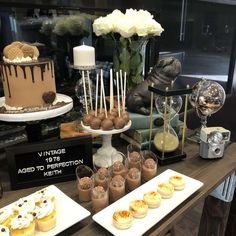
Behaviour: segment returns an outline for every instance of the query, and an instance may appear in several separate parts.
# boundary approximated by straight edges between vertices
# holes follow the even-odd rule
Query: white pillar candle
[[[73,48],[73,53],[74,65],[75,69],[76,67],[91,66],[95,66],[95,48],[90,46],[85,45],[81,45]]]

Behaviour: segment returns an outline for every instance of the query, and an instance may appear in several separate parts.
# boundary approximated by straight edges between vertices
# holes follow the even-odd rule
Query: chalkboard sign
[[[84,164],[92,167],[92,141],[91,136],[82,136],[80,137],[72,138],[68,139],[31,144],[27,144],[6,148],[6,154],[8,162],[11,184],[12,189],[17,189],[42,185],[71,180],[76,178],[75,171],[76,167],[81,164]]]

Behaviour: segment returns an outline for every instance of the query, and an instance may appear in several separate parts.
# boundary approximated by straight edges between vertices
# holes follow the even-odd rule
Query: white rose
[[[142,17],[146,19],[152,19],[153,18],[153,14],[152,16],[148,11],[144,10],[142,10],[142,9],[137,12],[137,13],[139,17]]]
[[[138,10],[134,9],[130,8],[132,9],[127,9],[125,13],[125,17],[134,18],[138,17],[137,16],[137,11]]]
[[[113,26],[111,22],[108,17],[100,17],[96,19],[93,24],[93,30],[97,36],[98,36],[110,33],[113,29]]]
[[[138,19],[136,22],[136,28],[135,26],[136,30],[136,34],[139,36],[143,37],[148,35],[148,27],[146,26],[149,26],[145,23],[148,21],[144,21],[142,18],[142,20]]]
[[[160,36],[161,34],[164,30],[159,23],[154,20],[153,19],[150,23],[149,34],[152,34],[156,36]]]
[[[134,35],[136,31],[135,26],[135,22],[133,22],[133,20],[129,18],[125,17],[123,17],[123,18],[117,21],[115,25],[116,32],[120,33],[124,38],[128,38]]]
[[[112,25],[112,27],[111,31],[113,32],[117,32],[116,24],[117,22],[118,21],[124,17],[124,15],[121,11],[117,10],[114,10],[112,13],[107,16],[107,18]]]

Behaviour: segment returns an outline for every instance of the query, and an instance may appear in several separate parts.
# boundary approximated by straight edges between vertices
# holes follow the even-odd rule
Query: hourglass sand
[[[186,88],[181,87],[176,84],[172,82],[171,84],[166,84],[158,85],[158,87],[153,86],[149,86],[149,90],[153,93],[153,92],[157,94],[155,101],[155,103],[157,110],[163,119],[164,123],[163,126],[158,129],[156,134],[155,134],[152,147],[150,147],[157,155],[159,165],[160,164],[166,164],[178,161],[186,157],[186,155],[183,150],[184,148],[185,133],[186,127],[186,120],[187,108],[188,94],[192,92],[188,85]],[[179,113],[182,106],[182,97],[180,96],[185,96],[184,119],[182,141],[180,144],[178,136],[175,131],[171,125],[171,120]],[[152,114],[153,104],[151,107],[151,112],[150,117]]]

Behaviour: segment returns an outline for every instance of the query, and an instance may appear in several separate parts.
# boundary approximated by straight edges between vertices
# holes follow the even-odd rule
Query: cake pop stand
[[[43,120],[56,117],[64,114],[69,111],[73,108],[73,102],[72,98],[66,95],[57,93],[57,98],[58,102],[65,102],[65,104],[61,106],[46,110],[29,112],[21,113],[15,113],[15,111],[12,113],[0,113],[0,119],[1,121],[12,122],[26,122],[26,130],[29,142],[33,141],[37,141],[41,139],[40,137],[41,135],[41,128],[39,124],[40,121]],[[1,97],[0,100],[0,107],[5,105],[5,97]]]
[[[104,167],[111,166],[114,161],[123,160],[120,158],[122,158],[118,151],[113,147],[111,142],[112,140],[112,135],[115,134],[121,133],[129,129],[130,128],[132,123],[131,120],[130,120],[126,126],[124,128],[120,129],[114,129],[109,131],[105,131],[101,129],[97,130],[91,129],[91,127],[89,126],[85,126],[81,121],[81,125],[84,129],[85,130],[91,133],[94,133],[102,135],[102,147],[98,149],[96,153],[93,156],[93,164],[96,166],[100,167]]]

